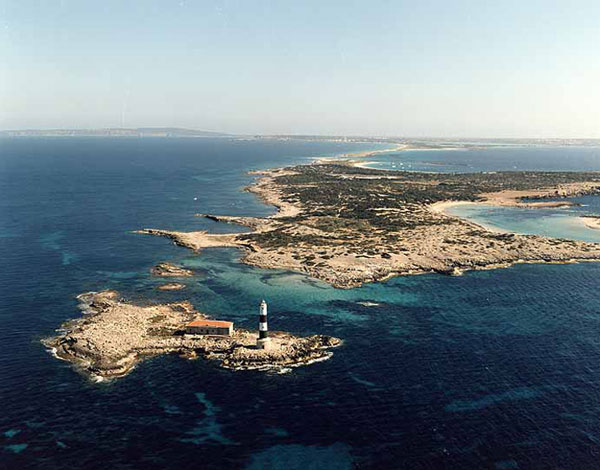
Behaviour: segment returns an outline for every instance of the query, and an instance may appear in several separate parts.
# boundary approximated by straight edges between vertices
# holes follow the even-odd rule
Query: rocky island
[[[193,275],[193,271],[165,262],[163,262],[158,264],[152,268],[152,275],[160,277],[189,277]]]
[[[181,283],[166,283],[161,285],[157,286],[157,290],[164,291],[174,291],[181,290],[186,288],[186,285]]]
[[[243,249],[242,262],[265,268],[280,268],[304,273],[340,288],[349,288],[395,276],[435,272],[456,275],[470,269],[489,269],[525,262],[600,261],[600,244],[538,236],[495,232],[465,220],[443,213],[444,204],[464,201],[528,207],[545,207],[571,204],[565,197],[600,193],[600,172],[543,172],[539,171],[463,173],[435,173],[377,170],[348,164],[327,162],[272,170],[260,173],[258,181],[248,189],[279,209],[277,214],[266,218],[228,217],[206,214],[198,214],[216,221],[244,225],[253,229],[251,233],[211,234],[204,231],[190,232],[144,229],[140,233],[169,237],[177,244],[198,251],[208,247],[233,246]]]
[[[339,339],[322,335],[297,337],[285,332],[270,332],[271,348],[258,350],[255,346],[258,333],[249,330],[236,329],[231,336],[201,335],[185,335],[185,327],[190,321],[208,318],[196,311],[188,301],[154,305],[137,305],[123,300],[118,292],[109,290],[81,294],[78,298],[84,317],[63,324],[58,335],[44,340],[44,344],[59,358],[75,364],[77,369],[96,379],[105,379],[121,377],[127,374],[141,361],[163,354],[175,354],[191,359],[202,357],[212,360],[222,367],[239,370],[255,369],[262,370],[280,370],[327,359],[332,355],[329,349],[342,343]]]

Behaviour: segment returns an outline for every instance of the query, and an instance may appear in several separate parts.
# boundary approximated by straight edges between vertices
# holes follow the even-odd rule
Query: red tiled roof
[[[232,327],[233,323],[228,321],[206,320],[195,320],[186,325],[188,327],[214,327],[227,328]]]

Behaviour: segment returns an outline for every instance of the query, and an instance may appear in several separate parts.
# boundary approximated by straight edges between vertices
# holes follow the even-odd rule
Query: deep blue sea
[[[299,274],[242,265],[235,249],[211,249],[197,255],[164,239],[131,234],[138,228],[233,230],[237,228],[192,217],[197,212],[237,215],[268,215],[274,211],[241,189],[253,180],[246,171],[309,161],[314,157],[361,150],[377,146],[318,142],[211,139],[14,138],[0,140],[0,327],[0,468],[228,469],[471,468],[512,469],[551,468],[586,469],[600,466],[600,264],[520,265],[506,269],[468,273],[460,277],[432,275],[399,278],[350,290],[338,290]],[[128,299],[191,300],[199,310],[255,328],[258,301],[264,297],[269,302],[271,327],[299,334],[325,333],[345,339],[331,359],[281,375],[223,370],[204,360],[188,361],[171,355],[144,362],[124,379],[95,384],[49,354],[39,342],[63,322],[80,315],[75,296],[83,291],[118,288]],[[587,148],[505,148],[467,151],[409,152],[391,157],[415,169],[433,168],[437,171],[474,171],[496,169],[600,169],[600,151]],[[496,214],[490,207],[471,216],[509,230],[565,236],[564,224],[545,220],[556,212]],[[160,260],[180,263],[197,271],[185,291],[159,292],[149,269]],[[578,210],[600,214],[599,198],[589,197]],[[569,232],[574,238],[594,235]],[[573,216],[559,212],[555,219]]]

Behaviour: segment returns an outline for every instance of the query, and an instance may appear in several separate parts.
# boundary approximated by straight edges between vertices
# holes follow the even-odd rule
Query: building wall
[[[213,335],[217,335],[230,336],[233,328],[209,327],[191,327],[187,326],[186,329],[186,333],[190,334]]]

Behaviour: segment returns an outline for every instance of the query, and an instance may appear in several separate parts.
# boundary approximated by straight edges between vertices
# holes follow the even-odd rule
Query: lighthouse
[[[267,311],[267,304],[265,300],[262,300],[260,305],[259,318],[259,339],[264,339],[268,337]]]
[[[262,300],[260,305],[259,314],[259,336],[257,340],[257,349],[268,349],[270,345],[270,341],[268,337],[267,309],[267,304],[265,300]]]

